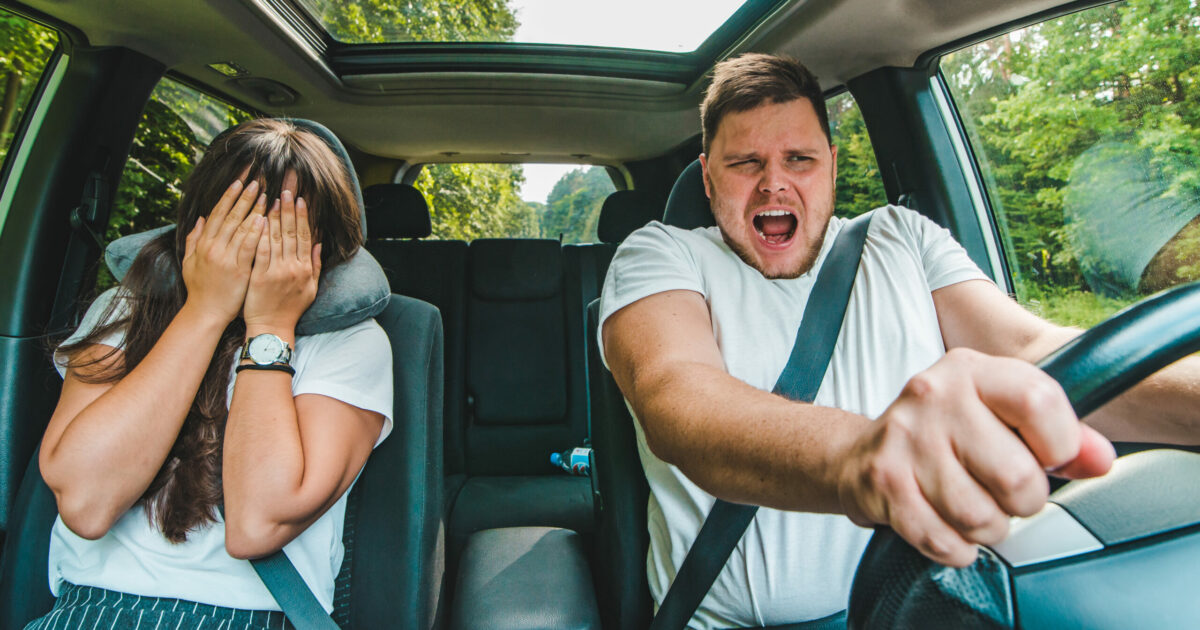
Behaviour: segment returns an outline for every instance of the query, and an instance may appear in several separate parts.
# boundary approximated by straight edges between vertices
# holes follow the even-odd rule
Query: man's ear
[[[707,156],[703,153],[699,154],[699,159],[702,169],[702,178],[705,190],[706,197],[708,197],[711,201],[712,197],[709,169],[707,162]]]

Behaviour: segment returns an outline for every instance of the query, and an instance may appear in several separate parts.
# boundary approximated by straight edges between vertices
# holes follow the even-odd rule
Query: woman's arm
[[[241,306],[249,271],[261,223],[256,221],[265,209],[265,200],[260,198],[255,212],[251,212],[258,186],[252,184],[242,191],[239,181],[227,191],[207,223],[199,221],[188,237],[183,268],[184,281],[189,290],[188,299],[143,360],[117,383],[88,384],[73,370],[67,371],[61,395],[44,437],[39,462],[42,474],[55,495],[63,522],[78,535],[92,540],[103,536],[114,522],[141,497],[160,469],[176,439],[224,330]],[[109,347],[97,345],[83,351],[84,362],[105,356]],[[118,351],[96,368],[106,370],[119,366],[124,354]]]
[[[238,373],[225,434],[223,468],[227,552],[238,558],[260,557],[279,549],[301,533],[341,497],[363,467],[383,427],[383,416],[322,395],[304,394],[292,398],[291,376],[285,372],[248,370]],[[244,311],[248,339],[263,333],[275,334],[294,347],[296,322],[315,297],[320,268],[320,245],[312,246],[306,207],[302,199],[293,203],[291,188],[286,186],[281,199],[268,215],[269,230],[260,240]]]

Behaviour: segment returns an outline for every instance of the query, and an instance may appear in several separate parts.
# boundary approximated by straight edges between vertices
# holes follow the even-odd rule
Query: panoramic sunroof
[[[693,52],[744,4],[747,0],[708,0],[699,4],[692,0],[507,0],[298,0],[298,4],[336,40],[346,44],[434,42],[502,42],[597,46],[678,53]]]

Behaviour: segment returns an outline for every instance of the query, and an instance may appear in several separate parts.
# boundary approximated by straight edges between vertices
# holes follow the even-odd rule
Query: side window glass
[[[838,166],[835,199],[835,215],[843,217],[852,218],[888,202],[874,153],[861,112],[849,92],[843,92],[826,100],[832,139],[838,150]]]
[[[1200,277],[1200,41],[1200,8],[1190,0],[1134,0],[1089,9],[1025,28],[948,55],[941,62],[941,70],[963,120],[993,208],[1019,302],[1059,324],[1090,326],[1140,297]]]
[[[0,162],[5,159],[17,128],[33,95],[34,90],[58,41],[56,32],[0,8],[0,94]]]
[[[172,223],[180,196],[180,186],[214,136],[226,128],[250,118],[250,114],[168,78],[164,78],[156,87],[145,107],[118,187],[105,236],[108,243],[120,237]],[[113,285],[113,280],[102,264],[97,277],[97,287],[100,291]]]
[[[478,238],[541,238],[560,239],[565,243],[596,242],[599,215],[604,199],[616,189],[605,168],[600,166],[493,164],[426,164],[414,184],[424,195],[429,203],[432,223],[432,239],[471,240]]]

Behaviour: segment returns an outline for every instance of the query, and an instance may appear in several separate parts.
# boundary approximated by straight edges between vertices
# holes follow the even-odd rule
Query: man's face
[[[806,98],[784,103],[764,104],[747,111],[727,114],[721,119],[711,143],[708,155],[701,155],[705,186],[716,221],[726,242],[737,255],[768,278],[793,278],[809,271],[821,248],[828,223],[832,215],[836,172],[836,148],[828,143],[812,105]]]

